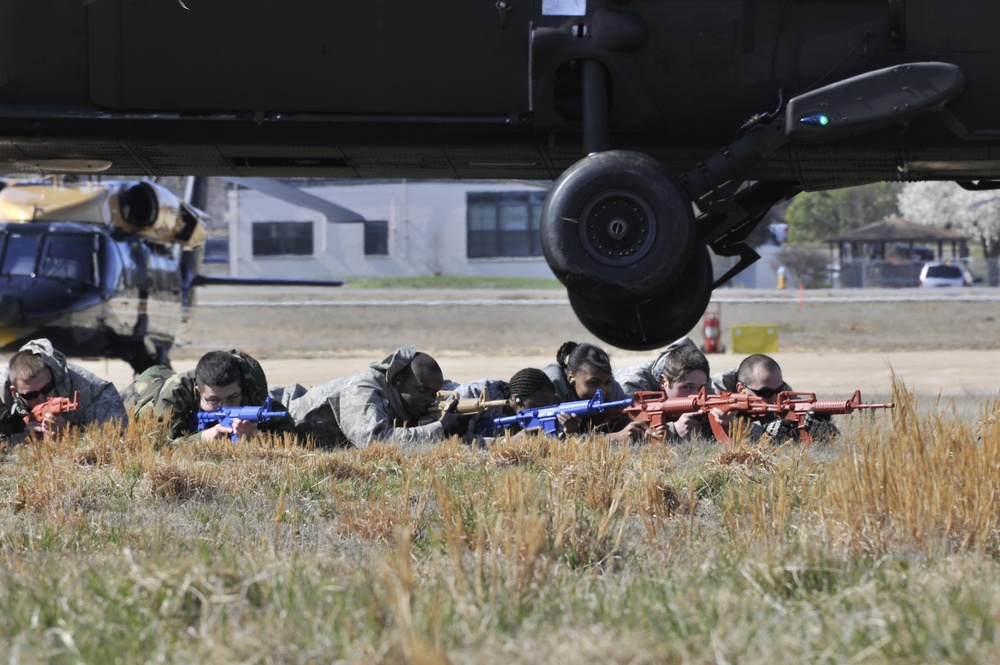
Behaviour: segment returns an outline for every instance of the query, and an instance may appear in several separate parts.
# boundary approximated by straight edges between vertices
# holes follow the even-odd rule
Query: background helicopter
[[[0,190],[0,350],[17,350],[26,340],[45,336],[68,355],[121,358],[138,373],[155,363],[169,365],[169,351],[189,315],[196,287],[203,284],[340,285],[340,281],[278,280],[244,279],[206,276],[199,273],[206,235],[204,211],[180,199],[166,188],[151,182],[83,181],[51,177],[45,180],[12,183]],[[204,179],[190,179],[188,189],[194,199],[204,189]]]
[[[890,180],[955,180],[980,189],[999,186],[1000,43],[994,36],[1000,4],[975,0],[938,3],[921,0],[571,0],[292,2],[241,0],[70,3],[0,0],[5,57],[0,60],[0,164],[148,176],[177,173],[239,177],[258,176],[555,179],[542,211],[540,243],[582,323],[605,341],[628,349],[656,348],[686,332],[699,320],[714,287],[758,258],[744,240],[774,205],[804,191]],[[708,252],[740,259],[730,274],[715,276]]]

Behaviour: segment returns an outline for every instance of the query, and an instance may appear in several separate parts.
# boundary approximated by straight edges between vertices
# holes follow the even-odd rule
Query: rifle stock
[[[467,416],[485,413],[492,408],[504,406],[508,401],[503,399],[495,400],[485,400],[485,393],[477,398],[461,398],[456,391],[443,391],[438,391],[438,401],[431,405],[427,415],[437,419],[442,418],[452,402],[457,400],[456,412],[460,415]]]

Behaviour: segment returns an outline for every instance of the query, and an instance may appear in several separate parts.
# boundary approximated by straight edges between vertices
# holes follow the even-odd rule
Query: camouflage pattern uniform
[[[297,434],[304,440],[312,440],[319,447],[340,447],[353,446],[363,448],[378,442],[394,443],[404,448],[420,447],[447,438],[440,420],[429,424],[408,426],[411,421],[401,396],[393,381],[416,355],[415,347],[401,347],[381,361],[372,363],[367,370],[315,386],[289,404],[288,408],[295,421]]]
[[[613,374],[614,378],[621,386],[626,396],[630,396],[639,391],[662,391],[660,377],[663,373],[666,357],[672,351],[683,346],[691,346],[697,348],[695,342],[688,337],[684,337],[668,345],[653,361],[615,370]]]
[[[79,408],[74,411],[66,411],[60,416],[72,426],[82,426],[92,423],[101,423],[118,420],[123,430],[127,424],[127,414],[121,398],[112,383],[73,363],[68,362],[64,354],[54,349],[48,339],[29,340],[19,351],[29,351],[40,356],[50,370],[55,381],[55,388],[51,396],[72,398],[75,392],[79,393]],[[15,443],[23,439],[22,433],[25,429],[24,417],[28,415],[28,411],[11,391],[12,383],[10,379],[8,365],[4,365],[0,371],[3,387],[0,397],[0,440]]]
[[[573,387],[569,384],[564,371],[558,364],[554,363],[542,368],[543,372],[552,380],[559,403],[581,401]],[[616,432],[628,426],[631,421],[627,416],[623,415],[609,419],[608,415],[601,415],[585,421],[580,432],[585,435],[588,431],[595,432]],[[610,394],[604,394],[603,389],[601,397],[603,402],[618,401],[629,397],[616,380],[612,379]]]
[[[455,391],[460,399],[482,399],[486,401],[504,400],[508,399],[508,385],[506,381],[485,378],[460,384],[448,389]],[[473,414],[468,417],[469,423],[468,436],[492,437],[497,435],[493,420],[505,416],[502,406],[490,407],[481,414]]]
[[[200,432],[195,431],[192,420],[201,410],[199,397],[195,390],[196,383],[195,369],[179,374],[164,366],[153,366],[142,373],[122,394],[127,407],[134,410],[135,417],[152,412],[162,423],[165,419],[172,439],[200,439]],[[242,375],[241,388],[241,406],[262,406],[268,396],[266,377],[261,365],[248,354],[237,350],[229,350],[237,359]],[[258,431],[278,434],[294,432],[294,425],[290,416],[258,424]],[[272,400],[271,410],[286,411],[282,403]]]

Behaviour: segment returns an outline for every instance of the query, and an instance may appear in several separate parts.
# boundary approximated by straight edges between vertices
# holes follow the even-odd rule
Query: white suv
[[[936,262],[924,264],[919,279],[919,286],[923,288],[962,286],[970,286],[972,279],[962,265],[955,263]]]

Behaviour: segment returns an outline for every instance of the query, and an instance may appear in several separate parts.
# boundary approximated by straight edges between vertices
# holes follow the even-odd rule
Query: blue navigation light
[[[828,125],[830,120],[828,116],[824,114],[814,114],[816,115],[811,115],[800,118],[799,122],[803,124],[822,127]]]

